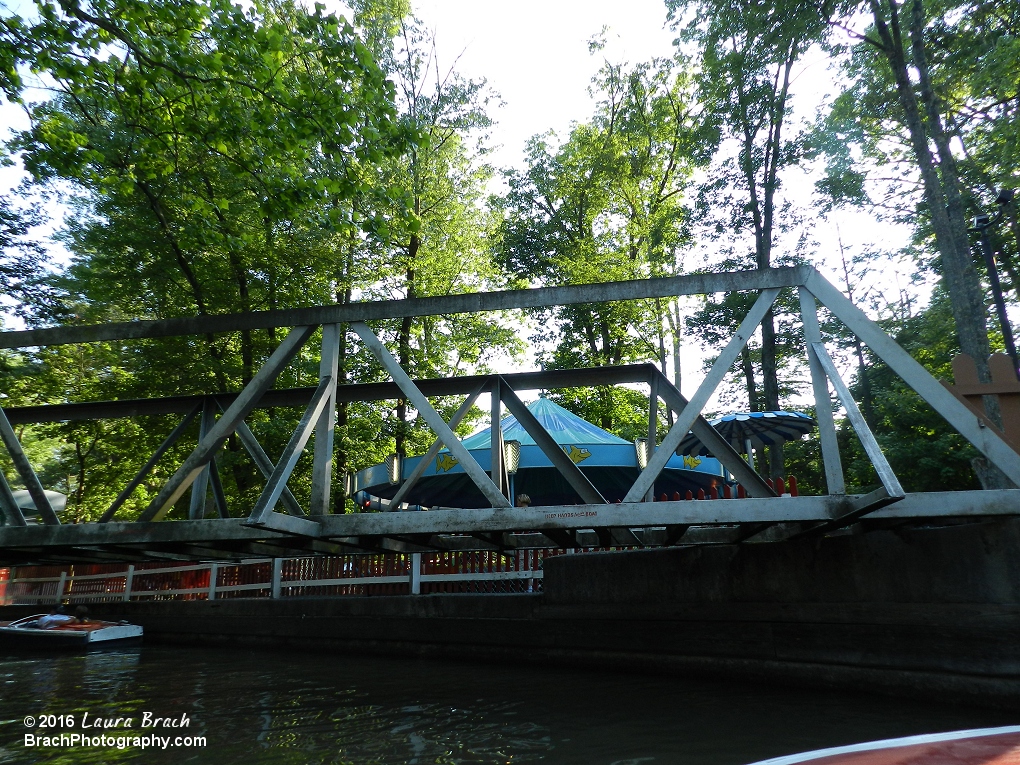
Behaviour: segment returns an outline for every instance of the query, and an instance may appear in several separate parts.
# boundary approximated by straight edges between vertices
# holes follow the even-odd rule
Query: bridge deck
[[[249,520],[239,518],[175,522],[39,525],[0,528],[0,565],[181,559],[222,560],[352,552],[515,549],[541,547],[605,546],[636,547],[778,541],[802,534],[825,533],[855,522],[861,509],[873,506],[873,498],[857,496],[783,497],[766,498],[493,509],[443,509],[426,512],[364,513],[326,516],[313,520],[273,514],[272,525],[253,526]],[[866,522],[870,524],[1012,515],[1020,515],[1020,490],[913,493],[897,502],[868,512]]]

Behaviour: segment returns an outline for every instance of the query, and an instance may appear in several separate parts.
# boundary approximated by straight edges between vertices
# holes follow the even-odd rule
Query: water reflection
[[[330,763],[548,763],[624,765],[643,763],[689,763],[693,765],[734,765],[791,752],[900,735],[1014,723],[1008,714],[860,695],[691,681],[614,673],[342,656],[334,653],[147,647],[125,651],[54,657],[0,657],[0,764],[17,763]],[[84,714],[94,718],[132,718],[133,728],[88,731],[109,736],[205,736],[206,747],[134,748],[25,748],[24,735],[62,732],[25,727],[25,716],[74,715],[76,726],[63,732],[80,734]],[[139,728],[146,715],[191,721],[184,730]]]

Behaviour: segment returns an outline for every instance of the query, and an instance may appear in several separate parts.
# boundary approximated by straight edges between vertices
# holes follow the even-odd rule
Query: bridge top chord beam
[[[800,286],[815,271],[810,266],[708,274],[696,274],[672,277],[494,292],[470,293],[446,296],[370,302],[230,314],[0,332],[0,348],[15,348],[191,335],[377,320],[381,319],[443,315],[545,307],[583,303],[598,303],[640,299]]]

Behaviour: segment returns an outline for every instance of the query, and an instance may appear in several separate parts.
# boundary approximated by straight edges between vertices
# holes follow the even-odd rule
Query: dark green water
[[[804,750],[903,735],[1017,723],[1017,716],[979,709],[920,703],[869,695],[651,677],[606,672],[359,657],[303,651],[260,651],[149,646],[129,651],[48,657],[0,656],[0,763],[264,763],[560,763],[630,765],[641,763],[737,764]],[[74,715],[73,727],[64,719],[63,733],[83,733],[81,718],[131,718],[133,727],[89,731],[95,736],[205,736],[206,746],[150,747],[25,747],[25,734],[59,734],[62,728],[39,729],[45,715]],[[191,720],[187,729],[140,728],[147,711],[154,717]],[[25,727],[28,714],[36,718],[32,727]]]

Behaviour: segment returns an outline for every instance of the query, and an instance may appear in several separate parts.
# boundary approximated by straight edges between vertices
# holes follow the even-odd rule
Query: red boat
[[[793,765],[798,762],[818,765],[1020,765],[1020,725],[904,737],[818,750],[764,760],[753,765]]]

